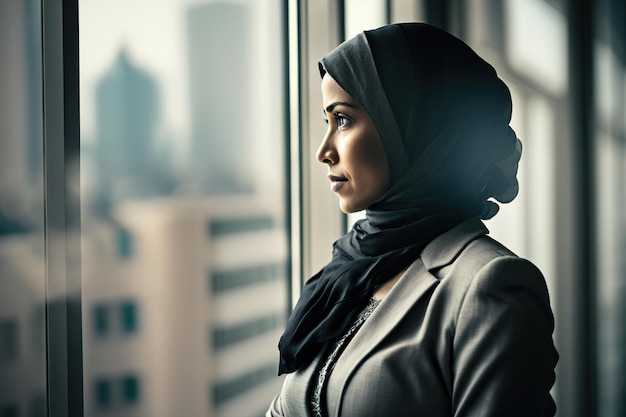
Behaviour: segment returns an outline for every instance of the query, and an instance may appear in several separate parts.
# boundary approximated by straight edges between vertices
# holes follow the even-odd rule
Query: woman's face
[[[331,190],[339,195],[341,211],[351,213],[365,209],[380,199],[388,188],[390,175],[388,163],[381,139],[377,130],[368,115],[352,98],[329,74],[325,74],[321,83],[323,99],[324,113],[326,117],[328,128],[323,140],[317,151],[317,159],[328,166],[328,175],[331,185]]]

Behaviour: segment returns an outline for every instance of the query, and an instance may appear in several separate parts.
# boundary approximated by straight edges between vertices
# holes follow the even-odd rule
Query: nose
[[[336,150],[334,146],[331,132],[329,130],[325,136],[317,150],[316,155],[318,161],[324,164],[332,165],[338,163],[338,156]]]

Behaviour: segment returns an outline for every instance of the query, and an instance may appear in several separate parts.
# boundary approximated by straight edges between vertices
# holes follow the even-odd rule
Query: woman
[[[517,168],[522,146],[510,126],[511,94],[492,68],[459,39],[435,27],[417,23],[391,25],[365,32],[339,46],[319,63],[328,129],[317,153],[318,160],[327,166],[332,190],[338,194],[341,208],[346,213],[366,209],[366,218],[356,223],[351,231],[334,243],[332,261],[306,283],[281,338],[279,374],[288,373],[281,392],[271,404],[266,416],[553,416],[556,410],[549,391],[554,381],[554,369],[558,357],[551,338],[554,325],[545,282],[539,270],[492,239],[480,219],[488,219],[497,213],[497,201],[508,203],[518,194]]]

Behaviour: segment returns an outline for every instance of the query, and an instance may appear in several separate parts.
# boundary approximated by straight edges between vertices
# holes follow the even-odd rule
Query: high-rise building
[[[254,185],[253,180],[255,169],[252,165],[252,144],[255,139],[254,106],[251,97],[255,71],[252,65],[252,18],[249,3],[213,2],[190,6],[187,12],[189,74],[191,109],[191,120],[192,178],[202,183],[202,188],[212,194],[238,194],[251,192]]]
[[[25,415],[41,417],[46,416],[46,366],[47,348],[45,336],[45,312],[46,298],[44,282],[45,270],[45,259],[41,237],[34,234],[0,236],[0,416],[18,416]]]
[[[32,1],[0,2],[0,54],[2,61],[0,69],[0,140],[0,235],[29,232],[42,225],[41,215],[43,194],[43,136],[41,54],[41,32],[38,19],[38,4]]]
[[[2,59],[0,66],[0,362],[0,416],[23,416],[44,417],[46,413],[46,400],[47,376],[45,324],[46,289],[46,268],[44,252],[43,164],[41,34],[40,1],[0,1],[0,55]]]
[[[116,207],[112,214],[113,223],[99,223],[90,220],[91,228],[84,230],[83,257],[83,313],[85,408],[87,415],[168,417],[172,416],[251,417],[260,416],[271,398],[279,392],[281,379],[276,378],[278,352],[276,346],[287,314],[287,241],[282,221],[272,201],[267,204],[256,197],[168,199],[127,202]]]
[[[126,50],[121,50],[112,66],[96,87],[96,142],[94,154],[97,175],[98,203],[107,209],[126,198],[138,198],[166,194],[168,185],[164,179],[168,174],[168,166],[157,158],[155,142],[159,111],[159,99],[158,87],[152,76],[132,63]]]

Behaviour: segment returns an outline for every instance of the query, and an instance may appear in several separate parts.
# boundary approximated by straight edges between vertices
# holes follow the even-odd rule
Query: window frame
[[[83,383],[80,251],[80,199],[78,187],[73,186],[80,183],[78,164],[80,148],[79,129],[78,42],[78,0],[49,0],[41,2],[43,94],[44,176],[45,225],[44,229],[46,276],[47,416],[52,417],[83,415]]]

